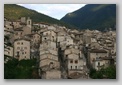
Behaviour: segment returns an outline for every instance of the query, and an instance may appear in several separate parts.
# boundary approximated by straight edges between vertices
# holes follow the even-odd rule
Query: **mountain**
[[[86,5],[83,7],[71,13],[66,14],[66,15],[60,20],[65,22],[71,24],[79,28],[80,29],[89,29],[93,30],[95,29],[103,31],[104,30],[107,28],[108,30],[108,28],[112,28],[112,30],[115,30],[116,28],[115,29],[116,25],[116,5],[114,4],[90,4]]]
[[[11,20],[18,20],[18,18],[23,17],[30,17],[33,21],[33,22],[37,23],[38,22],[43,22],[51,24],[57,24],[63,26],[65,26],[69,28],[73,28],[73,26],[69,24],[67,24],[61,21],[48,16],[38,12],[34,10],[28,9],[24,7],[14,4],[4,4],[4,17],[5,17]]]

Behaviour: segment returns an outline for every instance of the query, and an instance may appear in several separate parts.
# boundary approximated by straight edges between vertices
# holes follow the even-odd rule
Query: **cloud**
[[[67,14],[67,13],[72,12],[84,6],[86,4],[17,4],[23,6],[27,8],[35,10],[41,13],[45,14],[54,18],[60,19],[61,18]]]

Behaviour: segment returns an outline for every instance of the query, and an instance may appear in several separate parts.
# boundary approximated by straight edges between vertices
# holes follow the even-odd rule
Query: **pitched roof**
[[[19,27],[19,28],[14,29],[14,31],[23,31],[23,27]]]
[[[90,53],[107,53],[107,51],[103,49],[92,49],[91,48]]]

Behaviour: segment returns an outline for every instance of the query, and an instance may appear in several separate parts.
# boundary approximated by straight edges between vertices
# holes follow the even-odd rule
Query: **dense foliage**
[[[104,69],[103,67],[101,70],[97,71],[95,69],[91,69],[90,72],[90,77],[93,79],[116,79],[116,67],[114,66],[110,66]]]
[[[4,63],[4,78],[7,79],[35,79],[39,78],[38,75],[36,64],[36,59],[27,60],[23,60],[19,61],[16,59],[12,58],[6,63]]]
[[[64,23],[64,22],[58,20],[43,14],[33,10],[29,9],[26,8],[18,5],[12,4],[5,4],[4,7],[4,17],[5,17],[11,20],[18,20],[18,18],[23,17],[29,17],[34,21],[32,22],[38,23],[39,22],[43,22],[51,24],[57,24],[63,26],[65,26],[69,28],[74,28],[72,25]]]
[[[93,29],[97,29],[103,31],[107,28],[108,31],[108,28],[112,28],[114,31],[116,28],[115,29],[116,25],[116,5],[114,4],[89,4],[91,5],[86,5],[82,8],[71,13],[69,13],[60,20],[76,26],[77,27],[81,29],[88,29],[86,28],[93,30]]]

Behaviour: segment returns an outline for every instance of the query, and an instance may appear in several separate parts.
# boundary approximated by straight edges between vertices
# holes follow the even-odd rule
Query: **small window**
[[[50,62],[50,64],[53,64],[53,62]]]
[[[21,42],[17,42],[18,46],[20,43]]]
[[[7,53],[10,54],[10,52]]]
[[[78,60],[75,60],[75,64],[79,63],[78,62]]]
[[[24,52],[21,53],[24,54]]]
[[[46,41],[46,38],[45,39]]]
[[[28,21],[28,25],[32,24],[30,23],[32,22]]]
[[[75,66],[75,69],[77,69],[77,66]]]
[[[72,65],[71,68],[72,70]]]
[[[70,63],[73,63],[73,60],[70,60]]]
[[[26,55],[25,58],[26,60]]]
[[[100,62],[98,62],[98,66],[100,66]]]
[[[17,47],[18,51],[20,48],[21,47]]]
[[[24,47],[24,49],[27,49],[27,47]]]
[[[26,55],[26,52],[25,53]]]
[[[23,45],[23,42],[21,42],[21,45]]]
[[[93,58],[93,61],[95,61],[95,58]]]
[[[68,55],[66,55],[66,58],[68,58]]]
[[[80,52],[79,54],[79,59],[80,57]]]

